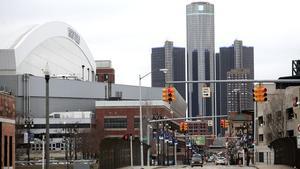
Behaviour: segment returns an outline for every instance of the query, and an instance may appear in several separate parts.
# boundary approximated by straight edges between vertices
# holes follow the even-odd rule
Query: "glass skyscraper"
[[[187,34],[187,72],[188,70],[187,79],[190,81],[215,79],[215,56],[214,51],[215,47],[214,14],[214,5],[206,2],[194,2],[186,6]],[[215,97],[207,98],[203,98],[201,93],[202,87],[207,86],[211,86],[211,91],[215,91],[214,90],[213,84],[188,84],[188,104],[189,116],[194,116],[211,115],[214,110],[213,102]]]
[[[177,47],[173,47],[173,42],[169,41],[166,41],[164,47],[162,47],[152,48],[151,59],[152,82],[152,87],[164,87],[166,81],[185,81],[185,48]],[[179,93],[184,99],[186,98],[185,89],[185,84],[181,83],[177,83],[179,84],[174,84],[174,86]],[[169,69],[165,75],[163,72],[157,71],[158,70],[163,68]]]

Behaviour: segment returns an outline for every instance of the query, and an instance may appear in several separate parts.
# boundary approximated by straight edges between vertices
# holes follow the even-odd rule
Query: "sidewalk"
[[[283,165],[272,165],[261,164],[254,166],[258,169],[293,169],[295,168]]]

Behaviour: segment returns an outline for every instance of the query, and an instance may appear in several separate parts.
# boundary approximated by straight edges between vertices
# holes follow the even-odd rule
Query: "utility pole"
[[[46,69],[45,72],[46,89],[46,107],[45,105],[46,113],[46,138],[45,149],[46,165],[46,169],[49,169],[49,165],[50,161],[49,156],[49,83],[50,77],[49,70]]]
[[[133,144],[132,146],[133,137],[131,133],[130,136],[130,155],[131,163],[131,167],[133,167]]]
[[[177,166],[177,146],[176,133],[176,129],[174,132],[174,140],[175,138],[174,145],[175,148],[174,153],[174,165]]]

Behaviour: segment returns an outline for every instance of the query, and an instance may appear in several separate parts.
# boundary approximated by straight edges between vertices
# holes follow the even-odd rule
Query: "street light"
[[[34,127],[33,119],[29,119],[31,118],[29,117],[25,120],[24,127],[25,128],[27,129],[27,151],[28,158],[27,160],[29,164],[30,161],[30,154],[31,142],[30,144],[31,138],[30,133],[30,129]]]
[[[148,140],[147,138],[147,143],[150,147],[150,131],[152,128],[152,127],[149,123],[147,126],[147,134]],[[147,166],[150,166],[150,148],[148,148],[147,155]]]
[[[140,142],[141,146],[140,144],[141,151],[140,149],[141,157],[141,168],[145,167],[144,166],[144,162],[143,149],[143,133],[142,128],[143,130],[142,125],[142,103],[141,99],[142,95],[141,97],[142,92],[141,87],[141,80],[152,73],[153,72],[150,72],[148,73],[143,76],[139,75],[139,108],[140,124]],[[167,73],[168,69],[160,69],[158,70],[164,72],[162,73]]]
[[[45,100],[46,104],[45,102],[46,120],[46,133],[45,150],[46,165],[46,169],[49,169],[49,161],[50,163],[49,158],[49,86],[50,74],[48,64],[47,62],[46,66],[45,70],[44,70],[46,86],[46,93]]]

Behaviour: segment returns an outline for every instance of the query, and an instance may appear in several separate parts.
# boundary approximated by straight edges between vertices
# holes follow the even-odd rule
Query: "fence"
[[[126,141],[119,138],[105,138],[105,139],[101,141],[100,147],[99,162],[99,169],[112,169],[119,168],[132,165],[130,163],[130,140]],[[140,142],[138,139],[134,139],[136,140],[133,140],[133,165],[140,165]],[[148,148],[150,148],[148,146],[144,144],[144,164],[147,164],[147,157],[146,153]]]

